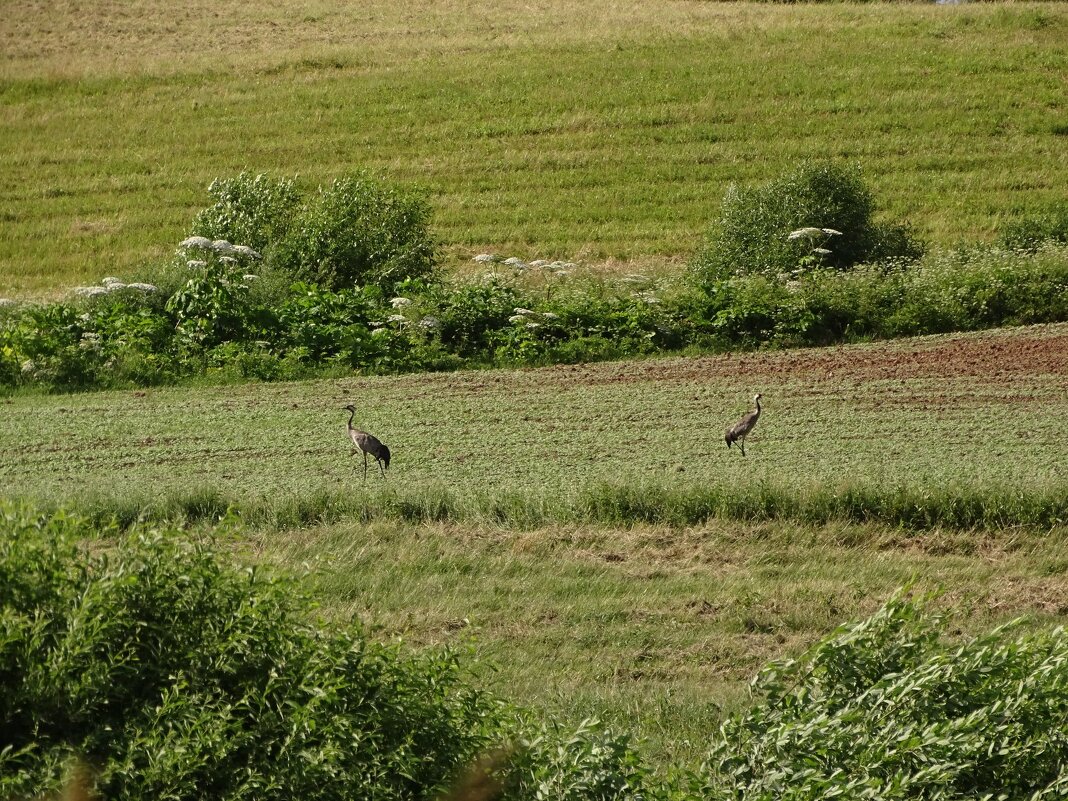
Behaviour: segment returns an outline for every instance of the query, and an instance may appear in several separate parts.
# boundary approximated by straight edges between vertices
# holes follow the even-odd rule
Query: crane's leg
[[[364,467],[363,472],[363,477],[364,481],[366,481],[368,469],[367,453],[363,452]]]
[[[384,480],[386,476],[384,467],[381,459],[377,459],[377,456],[376,459],[382,477]]]
[[[743,435],[740,439],[739,441],[742,455],[744,456],[746,455],[745,450],[745,436]]]

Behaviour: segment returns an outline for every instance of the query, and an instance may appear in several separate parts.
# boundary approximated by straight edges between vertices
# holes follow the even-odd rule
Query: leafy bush
[[[373,284],[389,295],[404,280],[432,277],[436,262],[436,246],[429,232],[430,206],[425,200],[359,175],[338,178],[304,206],[287,235],[269,255],[279,267],[295,278],[333,289]]]
[[[910,799],[1062,799],[1068,789],[1068,727],[1068,639],[1063,630],[1010,637],[1007,626],[956,645],[940,642],[937,623],[924,616],[920,605],[898,596],[865,622],[844,627],[800,658],[771,663],[754,679],[753,692],[761,698],[753,708],[726,721],[714,743],[705,770],[705,797],[714,799],[803,801],[839,797],[888,801]]]
[[[1027,251],[1036,251],[1042,244],[1051,242],[1068,245],[1068,201],[1053,206],[1044,214],[1029,216],[1006,225],[998,240],[1005,248]]]
[[[61,513],[46,515],[0,502],[0,798],[31,797],[56,790],[71,758],[85,759],[93,770],[96,794],[105,798],[417,799],[434,797],[481,752],[504,745],[509,757],[491,769],[508,801],[556,798],[597,801],[644,797],[647,773],[626,738],[588,721],[574,730],[533,722],[529,713],[512,710],[466,685],[456,654],[446,650],[413,654],[372,642],[360,627],[309,621],[311,604],[293,582],[230,566],[208,539],[193,539],[174,529],[135,528],[104,555],[87,553],[81,542],[118,533]],[[203,505],[221,511],[209,497]]]
[[[77,541],[96,534],[78,519],[0,506],[0,720],[5,746],[0,755],[0,797],[32,797],[57,785],[64,757],[75,753],[89,760],[98,773],[98,790],[105,798],[417,798],[443,786],[455,768],[473,758],[496,725],[495,705],[462,683],[456,657],[447,651],[413,655],[371,642],[358,627],[307,623],[308,604],[294,584],[227,566],[207,542],[190,541],[173,530],[137,530],[106,555],[83,554]]]
[[[214,240],[220,239],[249,246],[262,253],[269,251],[272,246],[285,240],[291,226],[301,207],[301,197],[292,179],[281,178],[275,179],[265,174],[254,174],[243,172],[234,178],[216,178],[209,187],[208,194],[216,199],[214,204],[197,213],[191,233]]]
[[[897,258],[916,259],[924,250],[906,226],[874,223],[874,198],[862,181],[858,171],[827,163],[802,164],[796,171],[760,187],[743,189],[733,184],[725,194],[720,217],[713,223],[703,248],[697,255],[691,268],[699,284],[706,287],[734,276],[763,275],[772,279],[808,266],[845,269],[859,263]],[[805,235],[790,237],[792,232],[808,229]]]

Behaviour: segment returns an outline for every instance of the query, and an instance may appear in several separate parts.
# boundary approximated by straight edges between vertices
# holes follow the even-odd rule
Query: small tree
[[[751,188],[729,187],[724,197],[721,215],[712,225],[705,244],[691,267],[701,285],[708,286],[731,276],[761,274],[773,279],[796,270],[802,259],[832,269],[847,269],[859,263],[897,258],[916,259],[922,255],[923,248],[906,226],[875,223],[872,219],[875,206],[873,196],[861,179],[859,170],[828,163],[803,164],[792,173],[759,187]],[[811,237],[789,237],[800,229],[834,230],[833,239],[815,253]]]
[[[276,263],[294,275],[332,289],[362,285],[376,285],[388,294],[403,280],[432,277],[435,268],[436,246],[429,232],[430,206],[422,197],[402,192],[361,175],[351,175],[336,180],[305,206],[290,232],[275,254]]]

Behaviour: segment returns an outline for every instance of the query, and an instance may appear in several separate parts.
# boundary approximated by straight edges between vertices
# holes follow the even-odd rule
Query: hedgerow
[[[1023,248],[985,246],[888,260],[885,231],[870,220],[870,197],[853,174],[820,167],[773,186],[790,196],[737,234],[729,271],[715,267],[703,251],[686,277],[675,281],[637,275],[600,279],[571,264],[480,256],[488,271],[476,278],[443,278],[434,270],[426,204],[361,177],[343,178],[305,202],[291,183],[246,175],[211,185],[218,202],[198,216],[194,229],[212,235],[244,235],[263,249],[198,234],[188,238],[153,283],[127,283],[112,277],[56,303],[0,303],[0,391],[26,386],[56,391],[169,383],[197,376],[274,380],[337,372],[386,373],[575,362],[677,351],[807,346],[1068,320],[1068,250],[1055,226]],[[855,237],[825,225],[784,233],[794,219],[812,219],[816,209],[837,225],[861,227]],[[811,206],[814,191],[826,183],[841,190],[828,208]],[[818,231],[835,248],[817,248],[806,231]],[[765,203],[767,187],[739,205]],[[775,261],[746,266],[745,253]],[[893,252],[917,254],[907,243]]]

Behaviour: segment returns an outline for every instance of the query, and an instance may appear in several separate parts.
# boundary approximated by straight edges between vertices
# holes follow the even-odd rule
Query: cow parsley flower
[[[481,263],[492,263],[498,261],[499,257],[495,255],[491,254],[487,254],[479,254],[473,257],[473,261]]]
[[[403,297],[395,297],[390,300],[392,306],[395,308],[403,308],[411,305],[411,300],[407,298]]]
[[[213,249],[213,241],[203,236],[191,236],[179,243],[179,247],[183,248],[200,249]]]
[[[814,227],[805,227],[791,232],[788,236],[788,240],[795,240],[801,238],[805,238],[810,239],[823,233],[822,229]]]

